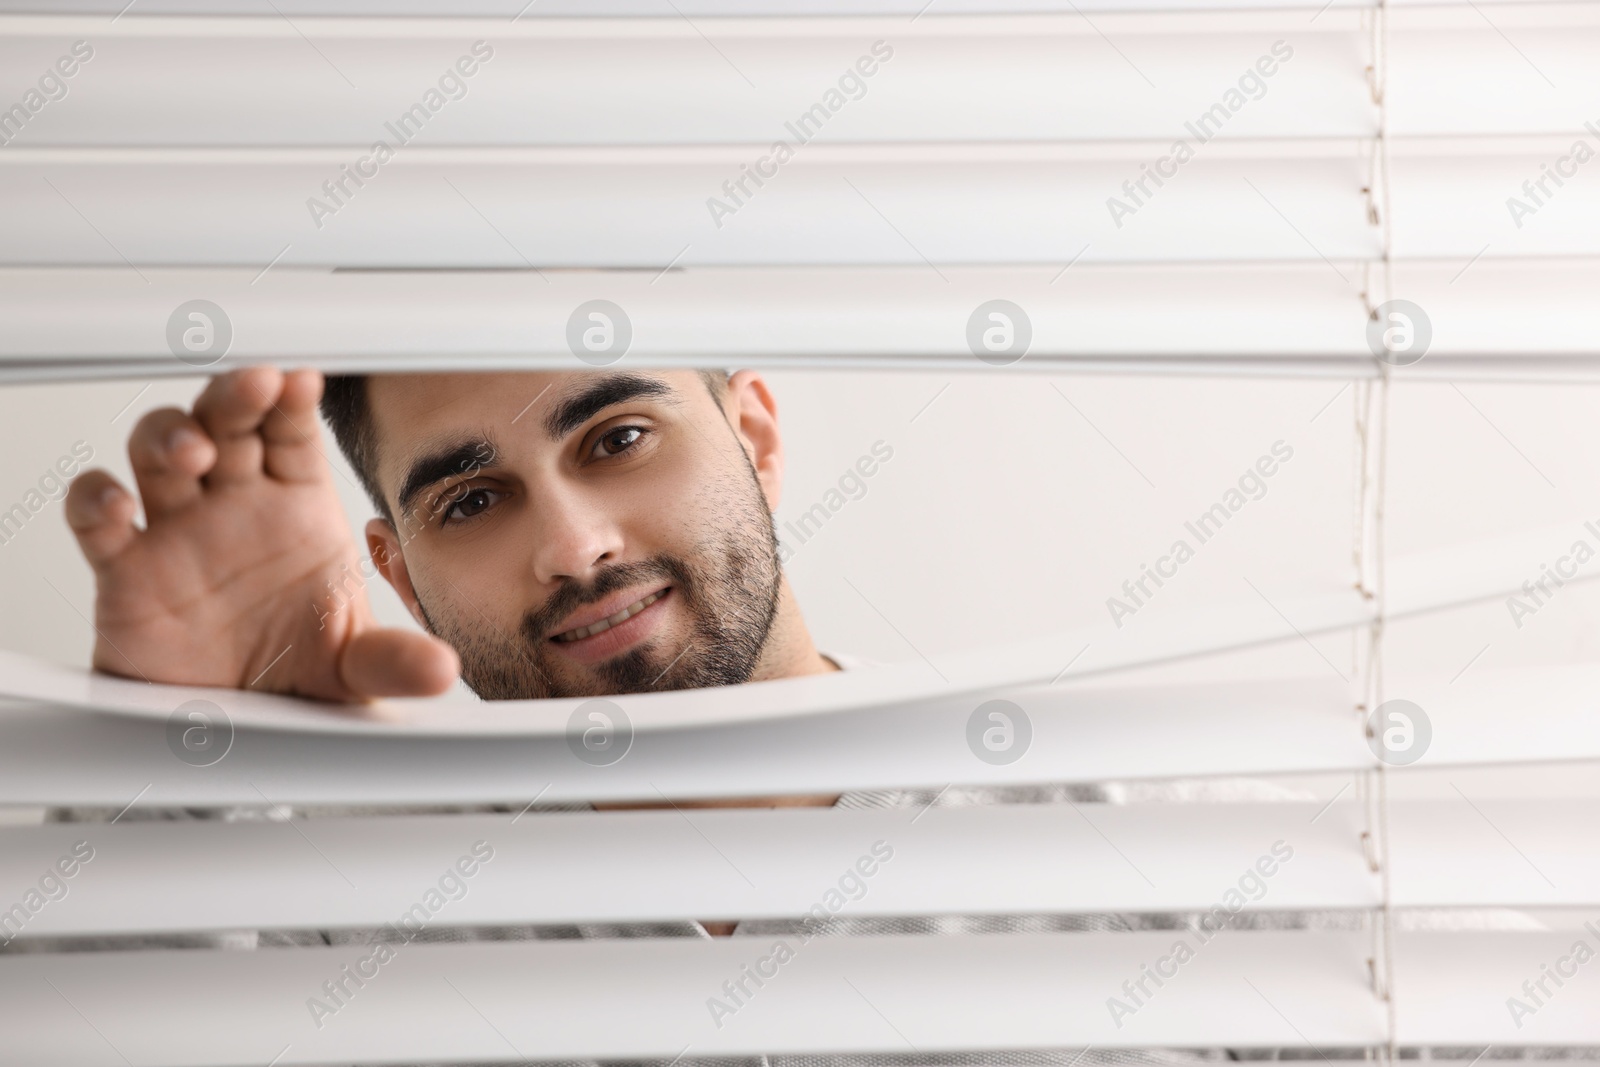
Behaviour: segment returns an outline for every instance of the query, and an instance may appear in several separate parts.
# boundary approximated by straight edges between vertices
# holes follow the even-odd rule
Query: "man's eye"
[[[492,505],[497,494],[492,490],[482,487],[469,489],[448,501],[444,510],[444,524],[471,519],[484,512]]]
[[[646,432],[643,428],[635,426],[620,426],[607,431],[596,441],[595,452],[610,456],[619,455],[634,447]]]

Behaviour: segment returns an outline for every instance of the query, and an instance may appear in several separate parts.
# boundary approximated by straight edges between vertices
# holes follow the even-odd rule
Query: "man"
[[[165,408],[140,420],[129,449],[148,528],[134,528],[134,498],[102,470],[80,474],[67,497],[67,518],[97,576],[95,665],[102,670],[160,681],[260,688],[342,701],[442,692],[460,676],[484,698],[584,695],[725,684],[837,670],[813,645],[780,565],[771,517],[781,489],[783,458],[773,397],[757,373],[619,372],[388,375],[330,379],[258,366],[212,380],[189,413]],[[1048,914],[794,919],[427,929],[424,940],[914,934],[1188,928],[1199,915]],[[1268,783],[1222,781],[860,791],[838,797],[762,798],[714,803],[916,808],[955,804],[1197,799],[1265,801],[1293,796]],[[318,402],[380,514],[365,528],[370,558],[428,633],[376,627],[363,592],[363,560],[349,536],[317,426]],[[1098,1050],[1038,1052],[1033,1063],[1179,1063],[1240,1058],[1236,1052]],[[392,930],[244,931],[229,946],[364,944]],[[1235,927],[1344,929],[1362,920],[1359,913],[1239,914]],[[119,947],[158,947],[180,939],[144,935],[111,939]],[[947,1054],[921,1057],[928,1063],[988,1062],[998,1056]],[[61,812],[52,818],[112,818],[112,812]],[[134,811],[132,819],[176,814]]]
[[[66,516],[97,578],[95,668],[149,681],[254,688],[337,701],[443,693],[459,676],[485,699],[596,695],[733,684],[840,669],[814,647],[779,560],[772,516],[782,491],[783,453],[773,396],[756,372],[632,371],[395,374],[333,378],[260,366],[212,379],[189,412],[169,407],[146,414],[131,435],[129,453],[147,526],[136,529],[134,496],[102,469],[80,474],[67,496]],[[365,528],[370,565],[350,538],[317,421],[318,404],[379,513]],[[427,633],[379,627],[365,595],[364,575],[383,574]]]

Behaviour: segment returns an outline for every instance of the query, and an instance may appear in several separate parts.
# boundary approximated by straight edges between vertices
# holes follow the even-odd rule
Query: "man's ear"
[[[758,371],[742,370],[730,375],[724,405],[727,416],[737,435],[756,474],[770,510],[776,510],[781,496],[783,469],[783,448],[777,420],[776,402]]]
[[[369,552],[374,563],[387,581],[403,601],[411,615],[424,630],[429,629],[413,587],[403,555],[397,533],[386,519],[374,518],[367,523],[365,530]]]

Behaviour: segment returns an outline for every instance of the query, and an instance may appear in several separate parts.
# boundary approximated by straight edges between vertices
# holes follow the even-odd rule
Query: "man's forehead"
[[[692,394],[684,382],[693,380],[694,370],[592,370],[561,372],[462,372],[403,374],[376,374],[368,377],[368,403],[379,431],[390,425],[416,426],[419,419],[436,424],[464,415],[478,425],[534,415],[557,403],[608,379],[654,379],[664,383],[681,398]]]
[[[375,374],[368,378],[369,401],[374,415],[378,420],[400,418],[409,419],[436,414],[449,414],[454,407],[468,407],[483,419],[508,406],[513,413],[533,402],[535,398],[565,391],[568,387],[593,378],[594,372],[577,371],[573,372],[464,372]]]

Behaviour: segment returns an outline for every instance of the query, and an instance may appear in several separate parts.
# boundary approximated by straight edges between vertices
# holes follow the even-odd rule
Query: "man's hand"
[[[94,666],[102,671],[156,682],[258,689],[347,702],[382,696],[427,696],[447,690],[458,676],[459,660],[451,646],[425,633],[377,627],[365,594],[358,552],[322,448],[317,409],[323,382],[319,372],[253,367],[212,379],[189,412],[167,407],[143,416],[129,440],[129,454],[147,524],[136,528],[134,497],[103,469],[87,470],[72,482],[65,514],[96,577]]]

